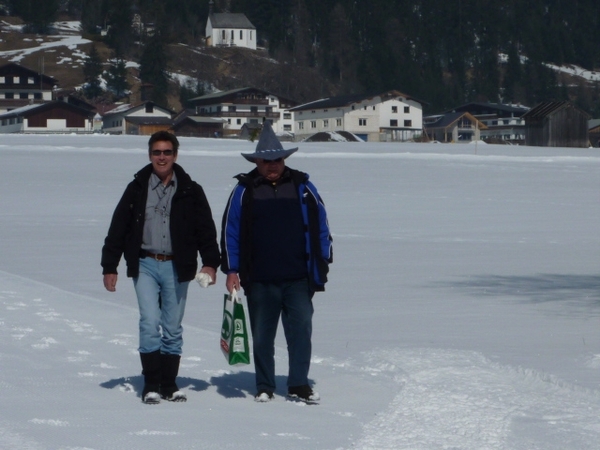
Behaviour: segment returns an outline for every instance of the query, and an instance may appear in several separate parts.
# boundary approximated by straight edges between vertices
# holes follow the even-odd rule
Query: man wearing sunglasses
[[[256,402],[268,402],[274,398],[275,384],[274,342],[280,316],[287,342],[289,363],[287,385],[287,398],[314,404],[319,401],[319,395],[309,384],[308,376],[310,364],[313,306],[312,299],[315,291],[323,291],[327,280],[328,266],[332,261],[332,242],[323,201],[306,173],[286,167],[284,160],[298,149],[284,150],[268,122],[265,121],[255,153],[243,155],[247,160],[256,164],[256,168],[248,173],[236,176],[238,183],[231,194],[223,217],[221,238],[222,270],[227,275],[226,286],[229,292],[243,288],[247,298],[253,342],[253,354],[256,373]]]
[[[132,276],[140,311],[139,332],[139,350],[144,378],[142,401],[149,404],[159,403],[161,399],[178,402],[186,401],[186,394],[178,389],[176,382],[182,350],[182,324],[189,282],[196,277],[198,253],[203,263],[200,273],[209,279],[209,284],[214,284],[220,259],[215,227],[210,207],[203,190],[176,162],[179,143],[174,135],[164,130],[151,135],[148,145],[150,163],[141,169],[127,187],[115,210],[102,251],[103,282],[107,291],[114,292],[117,284],[117,268],[122,255],[126,261],[128,278]]]

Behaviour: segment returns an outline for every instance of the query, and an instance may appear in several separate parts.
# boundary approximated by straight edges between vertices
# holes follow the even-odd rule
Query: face
[[[256,163],[259,174],[269,181],[275,181],[279,179],[282,175],[285,167],[284,158],[280,158],[275,160],[271,160],[257,159]]]
[[[164,182],[168,182],[170,179],[173,172],[173,165],[177,159],[177,155],[173,151],[173,146],[171,142],[167,141],[158,141],[153,144],[150,153],[150,158],[155,174]],[[169,151],[170,149],[171,155],[165,155],[163,151]],[[155,152],[161,152],[157,155],[154,155]]]

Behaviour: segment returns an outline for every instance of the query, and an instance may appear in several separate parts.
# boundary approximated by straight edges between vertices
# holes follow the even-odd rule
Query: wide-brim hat
[[[242,153],[242,156],[251,162],[256,162],[257,159],[269,160],[273,160],[281,158],[285,159],[298,150],[298,147],[290,149],[284,149],[281,143],[275,134],[269,122],[265,122],[254,153]]]

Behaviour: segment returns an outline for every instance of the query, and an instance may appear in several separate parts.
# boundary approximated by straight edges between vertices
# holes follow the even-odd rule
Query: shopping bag
[[[220,345],[222,351],[226,359],[230,365],[250,364],[249,336],[245,311],[242,301],[234,289],[231,294],[225,294],[224,298],[223,319],[221,332]]]

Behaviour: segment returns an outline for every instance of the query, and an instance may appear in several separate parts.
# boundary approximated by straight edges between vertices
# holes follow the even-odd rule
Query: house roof
[[[458,107],[453,108],[450,110],[446,111],[446,113],[466,111],[473,113],[472,109],[476,109],[479,108],[483,109],[487,109],[491,111],[498,111],[511,113],[516,114],[522,114],[528,111],[530,108],[520,105],[510,105],[497,103],[483,102],[469,102],[471,103],[464,104]]]
[[[0,114],[0,118],[21,117],[19,116],[27,117],[34,113],[51,109],[58,107],[69,109],[78,113],[81,115],[91,118],[94,116],[94,112],[74,105],[63,101],[53,101],[45,103],[29,105]]]
[[[57,84],[57,80],[55,78],[45,75],[39,73],[18,64],[12,62],[0,66],[0,74],[24,74],[28,76],[38,76],[42,78],[45,82],[53,85]]]
[[[546,117],[552,114],[561,109],[566,108],[573,108],[580,112],[589,118],[589,115],[583,111],[577,108],[571,103],[567,101],[546,101],[537,105],[521,117],[526,120],[529,119],[537,119]]]
[[[467,118],[472,122],[477,123],[479,129],[487,129],[488,127],[471,114],[467,112],[451,112],[453,113],[444,114],[436,116],[430,116],[423,119],[423,124],[425,128],[431,129],[436,128],[445,129],[452,126],[459,120],[463,117]]]
[[[600,132],[600,119],[592,119],[588,121],[588,128],[590,131],[594,129],[599,128],[598,132],[599,130]]]
[[[209,15],[209,19],[213,28],[223,28],[246,29],[256,29],[255,27],[243,13],[214,13]]]
[[[238,88],[225,91],[216,92],[193,98],[187,102],[196,106],[199,106],[220,103],[223,99],[236,94],[244,92],[258,92],[262,94],[266,97],[273,96],[277,98],[281,104],[285,103],[292,104],[298,103],[294,101],[269,92],[262,89],[251,87],[244,87],[242,88]]]
[[[216,92],[197,97],[191,99],[188,101],[196,101],[214,99],[218,99],[235,93],[242,92],[247,90],[254,89],[249,87],[245,87],[243,88],[239,88],[226,91],[224,91]]]
[[[393,90],[382,93],[368,95],[364,94],[358,94],[339,96],[326,98],[307,103],[291,108],[290,111],[299,111],[317,109],[321,109],[342,107],[346,107],[356,103],[371,99],[375,97],[380,97],[385,100],[396,97],[402,97],[406,99],[411,99],[416,101],[422,103],[413,97],[402,93],[398,91]]]
[[[156,108],[160,109],[172,115],[174,114],[174,112],[166,108],[160,106],[151,101],[141,102],[133,105],[131,104],[124,104],[106,112],[103,116],[104,118],[119,114],[123,114],[132,110],[141,108],[148,104],[152,104]]]

